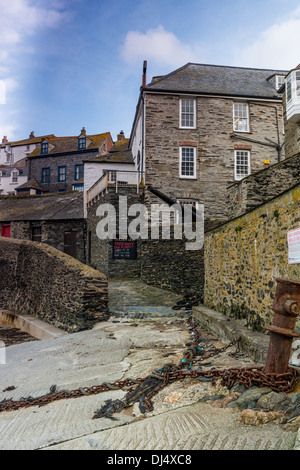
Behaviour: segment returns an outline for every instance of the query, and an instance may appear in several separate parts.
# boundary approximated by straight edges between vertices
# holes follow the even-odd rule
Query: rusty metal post
[[[270,340],[265,370],[266,373],[274,373],[279,374],[287,372],[294,338],[299,338],[300,334],[295,331],[297,317],[300,313],[300,282],[283,279],[276,279],[277,284],[273,309],[275,314],[272,326],[264,328],[270,332]]]

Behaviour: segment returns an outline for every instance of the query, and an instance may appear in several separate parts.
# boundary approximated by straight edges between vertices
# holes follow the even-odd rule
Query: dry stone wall
[[[205,280],[204,301],[206,306],[221,312],[228,316],[243,319],[249,328],[261,331],[263,326],[271,324],[273,320],[273,307],[276,285],[276,278],[285,278],[299,281],[300,275],[300,264],[288,264],[288,252],[287,233],[291,230],[298,228],[300,223],[300,184],[298,186],[286,192],[240,217],[234,219],[218,228],[206,233],[205,242]]]
[[[106,276],[101,273],[52,247],[44,244],[0,237],[0,267],[1,271],[0,284],[0,308],[11,310],[23,315],[32,315],[70,333],[92,328],[96,322],[108,319],[108,288]]]

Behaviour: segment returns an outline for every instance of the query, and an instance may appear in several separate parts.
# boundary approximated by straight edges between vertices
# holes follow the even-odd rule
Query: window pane
[[[188,176],[193,177],[195,174],[195,150],[196,149],[192,148],[185,147],[181,149],[181,176]]]
[[[298,70],[296,73],[296,96],[300,96],[300,73]]]
[[[243,178],[249,174],[249,152],[247,151],[236,151],[236,179],[239,180]]]
[[[287,80],[287,100],[288,102],[291,101],[292,97],[292,91],[291,80],[291,76],[289,76]]]
[[[193,100],[192,100],[185,99],[181,100],[181,126],[184,127],[194,127],[195,123],[195,101]]]
[[[239,103],[234,103],[234,130],[236,131],[243,132],[247,132],[248,130],[248,106],[247,104]]]

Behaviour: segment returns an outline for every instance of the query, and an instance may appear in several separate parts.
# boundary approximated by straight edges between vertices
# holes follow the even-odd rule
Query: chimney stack
[[[29,139],[31,139],[35,138],[34,132],[33,130],[30,134]]]
[[[122,131],[121,129],[120,134],[117,135],[117,139],[118,141],[122,141],[126,138],[125,137],[123,130]]]
[[[147,70],[147,61],[145,60],[143,64],[143,72],[142,83],[142,87],[145,87],[146,86]]]
[[[81,131],[81,135],[82,134],[86,136],[86,130],[84,126]]]
[[[7,142],[8,142],[7,136],[4,136],[2,140],[2,142],[3,144]]]

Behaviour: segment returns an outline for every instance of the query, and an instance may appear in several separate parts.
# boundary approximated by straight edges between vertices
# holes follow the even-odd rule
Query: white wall
[[[0,194],[3,195],[7,195],[11,193],[15,193],[15,188],[27,182],[28,180],[28,176],[22,175],[18,175],[18,180],[15,184],[12,180],[13,178],[13,170],[10,175],[11,176],[4,176],[3,173],[1,177],[1,171],[0,174]]]
[[[84,217],[87,217],[86,205],[87,197],[87,191],[102,177],[104,170],[125,171],[135,171],[135,168],[133,164],[127,164],[107,163],[103,163],[85,162],[84,165]]]
[[[15,164],[16,163],[20,160],[27,157],[36,147],[38,144],[34,143],[36,144],[28,144],[17,146],[12,145],[10,148],[6,145],[5,147],[0,146],[0,165],[2,165],[9,164],[10,166]],[[8,157],[7,152],[6,154],[7,151],[12,155]],[[9,162],[8,160],[9,157]]]

